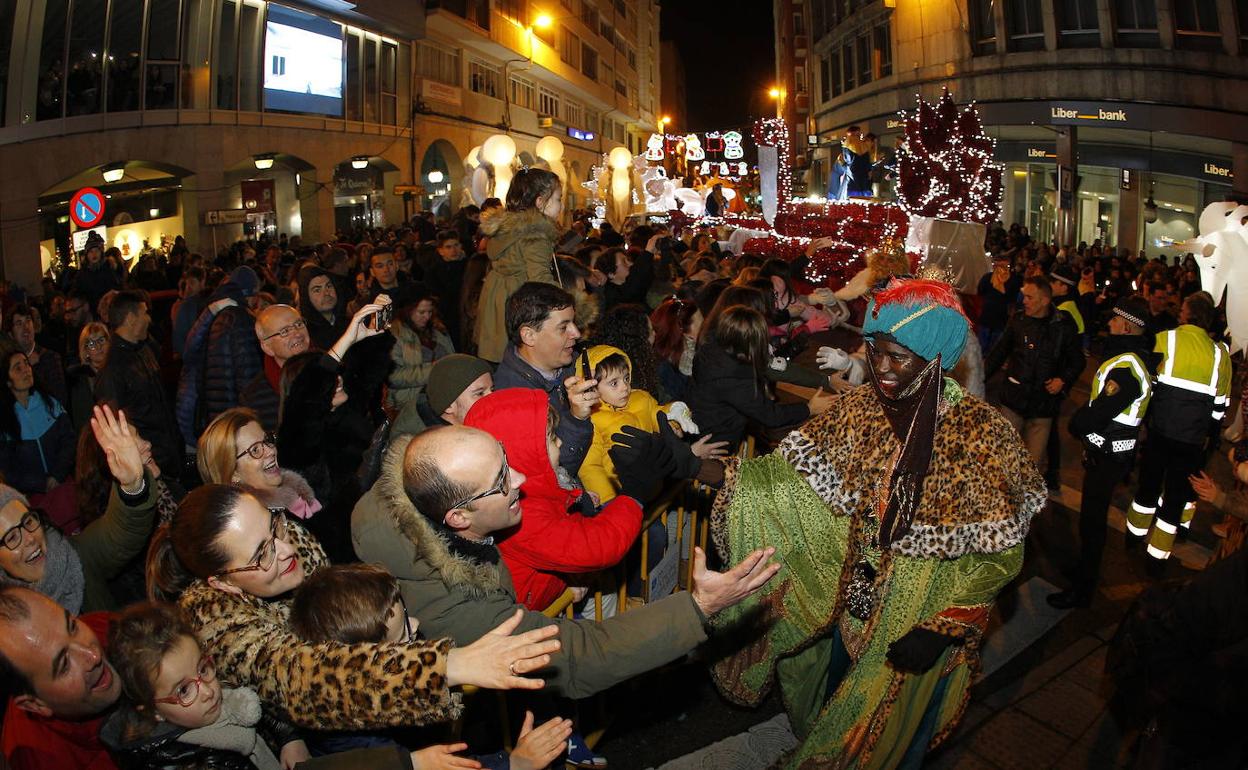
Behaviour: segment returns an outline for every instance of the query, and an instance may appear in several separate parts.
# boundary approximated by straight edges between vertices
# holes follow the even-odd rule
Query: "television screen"
[[[265,48],[264,104],[266,109],[336,116],[343,115],[343,27],[335,22],[269,3],[266,27]]]

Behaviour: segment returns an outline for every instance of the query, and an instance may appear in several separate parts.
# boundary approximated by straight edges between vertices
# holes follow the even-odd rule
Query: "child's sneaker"
[[[574,732],[568,740],[568,748],[566,758],[566,763],[568,767],[595,769],[600,770],[607,767],[607,759],[600,755],[595,754],[588,746],[582,736],[578,733]]]

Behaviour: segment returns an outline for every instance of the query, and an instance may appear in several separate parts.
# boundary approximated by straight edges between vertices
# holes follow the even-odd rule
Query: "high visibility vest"
[[[1231,376],[1230,354],[1224,344],[1213,341],[1203,329],[1186,323],[1175,329],[1157,334],[1155,349],[1163,357],[1157,369],[1156,386],[1153,401],[1153,423],[1164,435],[1182,441],[1200,444],[1208,433],[1208,419],[1221,420],[1229,403]]]
[[[1089,404],[1104,392],[1110,375],[1116,370],[1126,370],[1139,385],[1140,394],[1120,412],[1104,430],[1085,435],[1086,440],[1107,454],[1125,455],[1135,451],[1140,427],[1152,395],[1152,379],[1142,358],[1134,352],[1126,352],[1109,358],[1101,364],[1092,380]]]
[[[1058,305],[1056,309],[1066,312],[1074,320],[1079,334],[1085,334],[1085,325],[1083,317],[1074,300],[1069,300]]]

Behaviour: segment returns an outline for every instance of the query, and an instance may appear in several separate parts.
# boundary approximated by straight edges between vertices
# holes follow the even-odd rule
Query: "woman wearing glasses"
[[[70,367],[67,372],[68,386],[68,407],[72,425],[76,434],[80,434],[88,425],[93,414],[95,381],[107,358],[110,342],[110,334],[105,324],[93,321],[85,325],[79,334],[78,341],[79,364]]]
[[[357,644],[302,642],[289,627],[290,594],[309,575],[328,565],[325,554],[316,540],[282,511],[268,511],[255,496],[236,486],[208,484],[190,493],[171,520],[157,529],[148,557],[149,590],[155,598],[178,602],[204,645],[213,652],[219,677],[230,686],[254,688],[263,702],[280,710],[300,726],[319,729],[366,729],[428,723],[455,718],[460,706],[449,688],[465,684],[498,689],[540,689],[544,682],[522,676],[546,665],[559,644],[545,630],[510,636],[521,618],[519,613],[470,646],[452,649],[450,640]]]
[[[106,513],[72,536],[65,536],[47,524],[40,512],[32,509],[26,497],[12,487],[0,485],[0,582],[25,586],[53,598],[72,613],[117,609],[119,605],[109,586],[131,560],[144,551],[152,526],[157,495],[152,492],[154,481],[150,471],[145,471],[139,437],[121,413],[115,417],[107,406],[97,407],[91,425],[116,482]]]

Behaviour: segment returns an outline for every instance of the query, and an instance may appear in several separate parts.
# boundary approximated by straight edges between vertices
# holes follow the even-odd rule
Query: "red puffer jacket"
[[[568,510],[583,492],[579,489],[561,489],[546,449],[547,397],[543,391],[524,388],[512,388],[494,392],[475,403],[466,416],[465,425],[487,431],[502,443],[510,466],[527,477],[521,488],[521,525],[498,543],[501,554],[512,576],[517,598],[529,609],[541,611],[559,597],[568,586],[563,575],[598,571],[618,564],[639,534],[643,510],[632,497],[617,496],[592,518]]]

